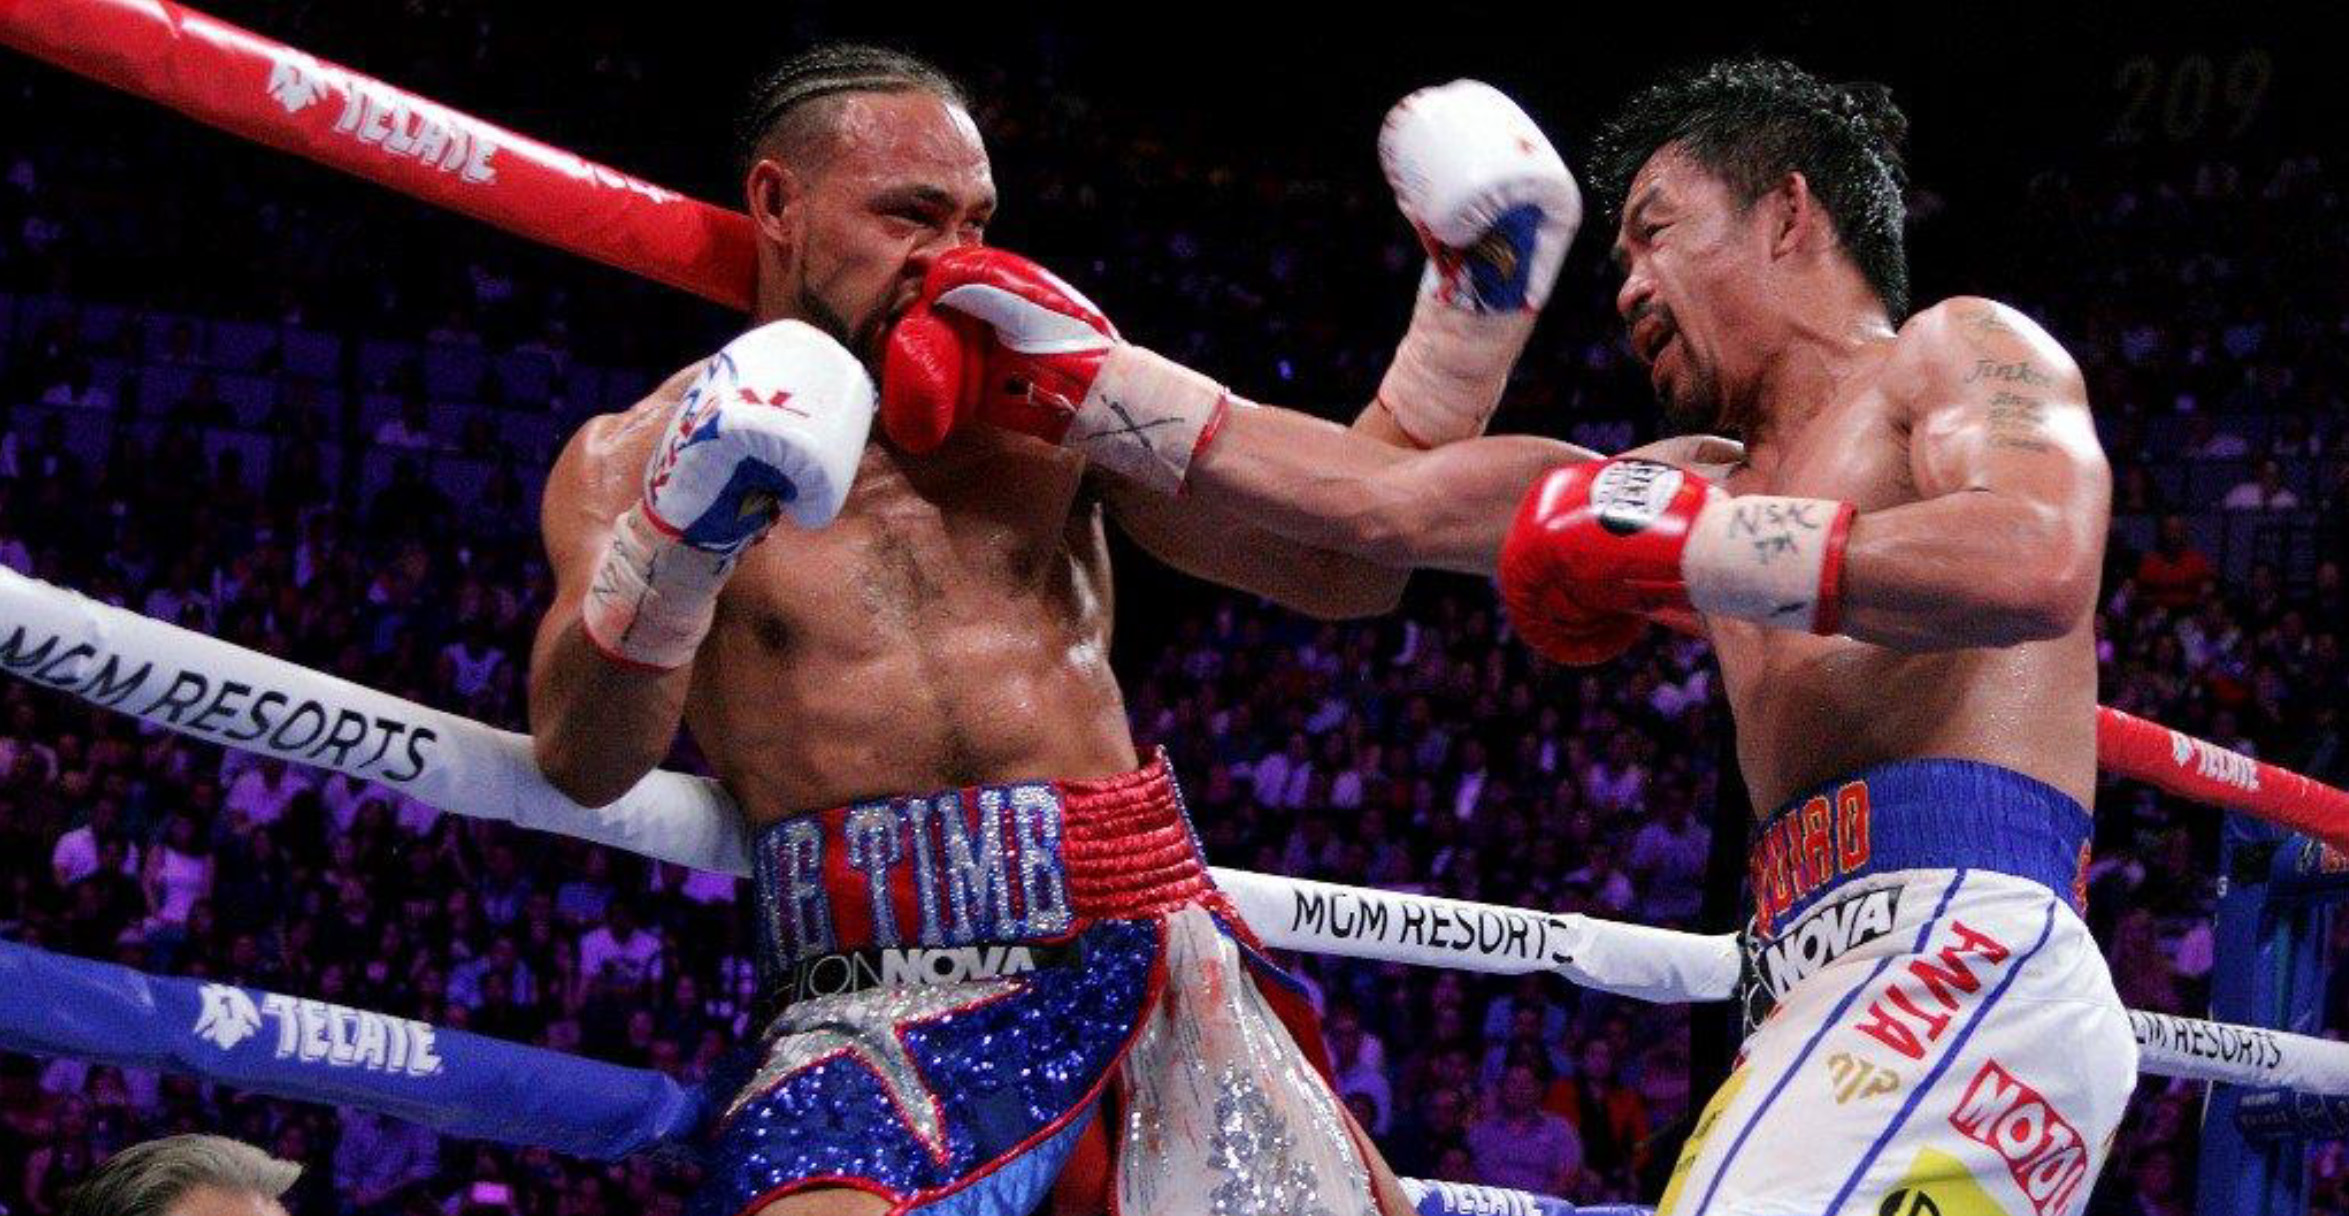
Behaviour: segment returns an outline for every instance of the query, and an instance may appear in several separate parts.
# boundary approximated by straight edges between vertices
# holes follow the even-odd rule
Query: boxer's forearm
[[[1192,464],[1184,492],[1198,502],[1301,544],[1400,569],[1425,567],[1490,574],[1517,501],[1543,470],[1593,455],[1568,443],[1525,435],[1470,440],[1427,451],[1395,447],[1330,422],[1274,406],[1235,409],[1209,447]]]
[[[2081,626],[2092,607],[2100,572],[2102,519],[2022,499],[1983,491],[1955,494],[1860,515],[1853,522],[1845,558],[1843,632],[1860,640],[1903,650],[1926,651],[2008,646],[2060,637]]]
[[[544,622],[530,667],[529,720],[536,759],[545,778],[561,793],[584,806],[600,807],[622,796],[667,756],[680,725],[691,668],[658,674],[622,667],[599,653],[585,633],[575,609]]]

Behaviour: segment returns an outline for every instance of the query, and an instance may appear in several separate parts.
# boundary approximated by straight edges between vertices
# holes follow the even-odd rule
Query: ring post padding
[[[2215,1019],[2306,1033],[2317,1029],[2321,1020],[2325,965],[2324,950],[2331,923],[2331,905],[2306,898],[2310,876],[2300,872],[2300,857],[2322,859],[2314,841],[2238,812],[2228,812],[2224,822],[2220,895],[2215,926],[2212,1014]],[[2307,1210],[2309,1183],[2305,1145],[2298,1140],[2246,1136],[2246,1125],[2271,1131],[2287,1118],[2274,1113],[2271,1098],[2243,1107],[2258,1094],[2221,1082],[2210,1087],[2199,1161],[2198,1210],[2258,1216],[2294,1216]],[[2276,887],[2298,884],[2300,898],[2275,899]]]

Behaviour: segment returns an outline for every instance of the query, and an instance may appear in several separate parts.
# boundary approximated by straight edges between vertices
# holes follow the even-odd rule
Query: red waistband
[[[1163,913],[1198,901],[1213,890],[1181,794],[1162,751],[1156,752],[1143,768],[1101,780],[1057,783],[1063,795],[1063,852],[1074,908],[1081,917],[1114,918]]]

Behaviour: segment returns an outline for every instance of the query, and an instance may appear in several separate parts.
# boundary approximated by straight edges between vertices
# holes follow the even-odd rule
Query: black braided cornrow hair
[[[754,87],[735,125],[736,169],[746,171],[778,128],[809,113],[810,103],[851,93],[928,91],[965,110],[969,104],[965,90],[940,67],[918,56],[886,47],[856,43],[827,43],[796,54],[775,67]]]

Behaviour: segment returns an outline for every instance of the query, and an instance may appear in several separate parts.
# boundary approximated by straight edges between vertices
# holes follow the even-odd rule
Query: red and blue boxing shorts
[[[1923,760],[1882,765],[1797,796],[1761,824],[1751,858],[1756,914],[1747,934],[1745,994],[1750,1031],[1738,1067],[1700,1116],[1662,1198],[1659,1216],[2073,1216],[2083,1210],[2138,1073],[2135,1039],[2101,954],[2079,914],[2090,827],[2087,809],[2060,791],[2006,768],[1971,761]]]
[[[1212,1211],[1375,1212],[1364,1152],[1331,1092],[1313,1014],[1291,981],[1268,961],[1207,872],[1165,759],[1109,780],[992,786],[878,800],[781,821],[754,839],[754,876],[766,987],[780,1007],[715,1128],[697,1214],[735,1216],[799,1191],[849,1187],[888,1199],[893,1213],[1029,1213],[1065,1178],[1105,1193],[1085,1203],[1134,1216]]]

